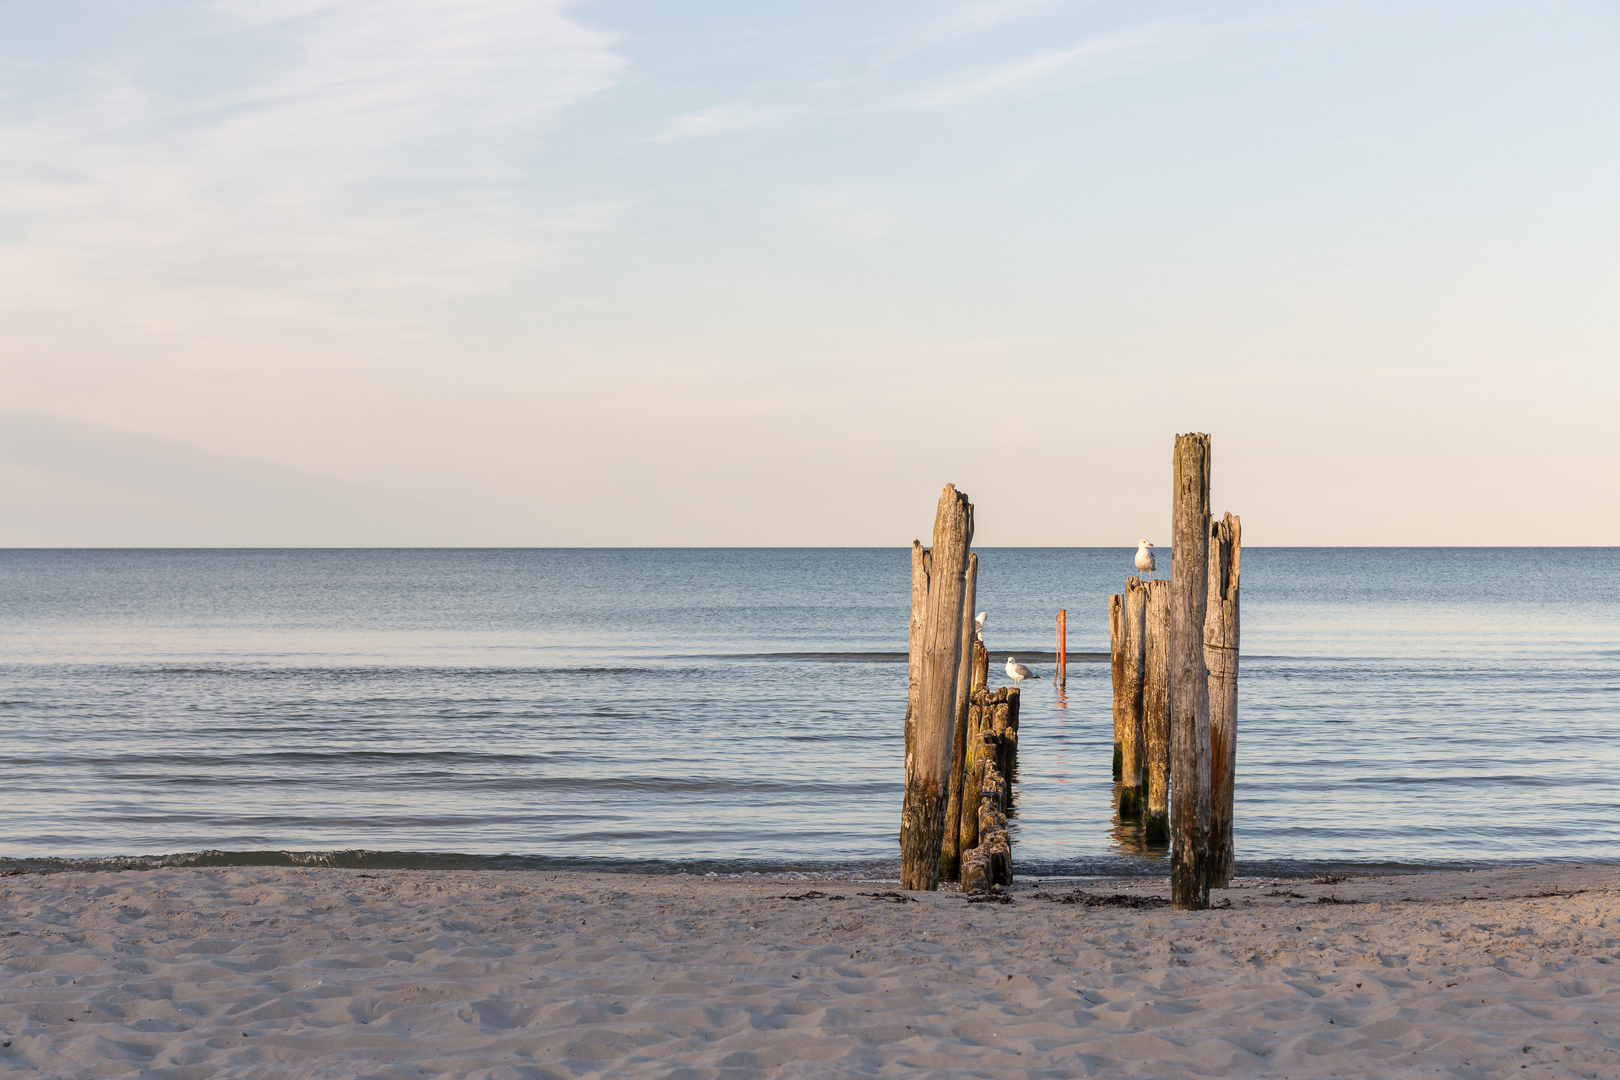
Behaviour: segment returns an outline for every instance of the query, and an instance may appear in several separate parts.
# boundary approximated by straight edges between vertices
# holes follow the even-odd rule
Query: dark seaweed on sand
[[[1098,894],[1076,889],[1067,893],[1057,894],[1042,893],[1041,898],[1053,903],[1078,904],[1087,907],[1118,907],[1139,909],[1167,906],[1169,902],[1161,896],[1155,895],[1144,897],[1118,893],[1112,894]]]

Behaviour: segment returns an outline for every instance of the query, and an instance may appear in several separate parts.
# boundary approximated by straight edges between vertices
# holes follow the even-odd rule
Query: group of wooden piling
[[[986,892],[994,887],[1012,884],[1011,843],[1006,824],[1012,803],[1012,783],[1016,775],[1020,690],[1004,687],[991,691],[984,685],[980,657],[987,661],[985,646],[975,642],[975,670],[980,679],[972,691],[963,757],[956,762],[955,776],[959,777],[963,794],[946,817],[956,823],[960,860],[955,874],[942,861],[942,878],[959,878],[963,892]]]
[[[1114,691],[1113,715],[1115,748],[1114,777],[1122,782],[1118,809],[1122,818],[1144,818],[1147,838],[1157,843],[1168,839],[1168,801],[1170,774],[1169,614],[1170,581],[1128,578],[1125,593],[1109,596],[1111,663]]]
[[[1229,885],[1233,867],[1232,812],[1236,757],[1240,520],[1230,513],[1213,522],[1209,509],[1210,441],[1206,434],[1177,435],[1174,458],[1172,564],[1170,581],[1128,578],[1125,593],[1109,596],[1115,753],[1114,776],[1120,781],[1119,814],[1122,819],[1142,818],[1148,841],[1170,842],[1172,905],[1183,910],[1207,908],[1209,888]]]
[[[1120,818],[1143,818],[1148,840],[1170,843],[1172,906],[1183,910],[1208,908],[1210,887],[1229,885],[1233,865],[1232,815],[1236,754],[1240,521],[1230,513],[1213,522],[1210,513],[1210,440],[1207,434],[1177,435],[1173,457],[1172,564],[1169,581],[1128,578],[1125,593],[1109,597],[1116,780],[1120,780]],[[971,553],[973,505],[947,484],[937,507],[932,548],[913,542],[908,704],[905,725],[905,792],[901,823],[901,888],[935,890],[940,880],[959,879],[965,892],[1011,884],[1012,864],[1007,822],[1016,763],[1020,690],[987,688],[988,653],[973,631],[978,556]],[[1058,613],[1058,677],[1061,682],[1066,656],[1066,612]]]
[[[937,507],[932,547],[913,544],[908,703],[905,726],[905,791],[901,822],[901,888],[932,891],[941,880],[960,880],[969,892],[1012,883],[1011,847],[1006,825],[1016,764],[1019,694],[1016,689],[987,690],[988,653],[973,631],[978,557],[970,552],[974,509],[966,496],[947,484]]]

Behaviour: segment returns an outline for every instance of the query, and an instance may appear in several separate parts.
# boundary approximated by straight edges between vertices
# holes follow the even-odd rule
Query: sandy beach
[[[1410,1076],[1620,1077],[1620,870],[1564,865],[1322,881],[1239,881],[1205,914],[1171,914],[1163,881],[1017,883],[1008,902],[970,902],[959,893],[897,894],[881,883],[525,872],[387,871],[263,868],[12,875],[0,880],[0,1070],[7,1076],[561,1077],[639,1075],[698,1077],[888,1075],[1228,1077]]]

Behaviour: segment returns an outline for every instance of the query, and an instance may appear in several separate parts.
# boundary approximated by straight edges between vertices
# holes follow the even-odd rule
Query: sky
[[[512,0],[0,0],[0,523],[0,545],[904,545],[929,531],[941,485],[952,481],[975,501],[978,545],[1120,545],[1168,537],[1171,450],[1176,432],[1212,433],[1214,510],[1241,514],[1247,543],[1262,545],[1620,544],[1620,5],[1603,2],[1126,3],[992,0],[645,3]]]

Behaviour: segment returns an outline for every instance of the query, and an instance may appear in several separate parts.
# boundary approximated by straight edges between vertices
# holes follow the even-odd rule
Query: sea
[[[609,869],[654,872],[895,877],[898,865],[910,556],[908,549],[0,550],[0,867],[278,864]],[[1535,860],[1620,862],[1620,548],[1249,548],[1243,552],[1235,840],[1240,875],[1488,865]],[[1135,549],[982,548],[978,589],[994,687],[1012,655],[1044,677],[1025,684],[1013,831],[1016,871],[1032,877],[1165,874],[1166,854],[1115,813],[1107,595],[1122,591]],[[1055,623],[1067,613],[1066,680],[1054,678]]]

